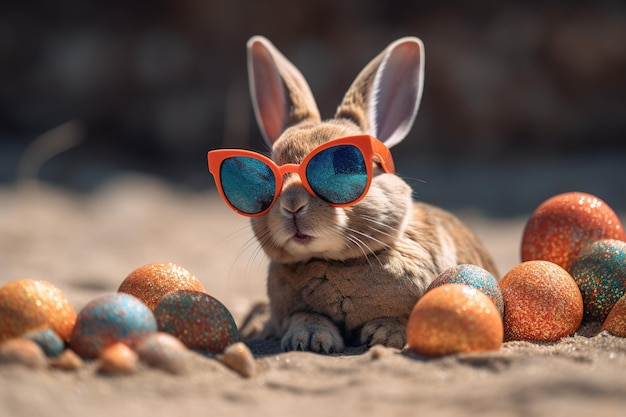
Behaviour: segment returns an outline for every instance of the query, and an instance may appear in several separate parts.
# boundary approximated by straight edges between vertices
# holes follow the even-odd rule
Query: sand
[[[598,325],[587,325],[576,334],[555,343],[506,342],[498,352],[456,355],[430,360],[407,352],[379,347],[366,351],[355,348],[341,355],[326,356],[301,352],[281,353],[275,343],[252,343],[259,374],[246,380],[214,359],[194,353],[192,370],[181,376],[146,367],[129,376],[105,376],[96,371],[96,363],[89,363],[75,373],[53,369],[32,370],[19,366],[0,366],[0,416],[187,416],[272,416],[283,415],[312,416],[334,415],[541,416],[626,416],[626,340],[599,331]],[[264,300],[266,259],[251,235],[247,220],[231,213],[215,194],[179,192],[157,181],[141,177],[123,177],[89,194],[81,195],[33,183],[0,189],[0,285],[19,278],[36,278],[51,282],[65,293],[78,310],[96,296],[115,291],[129,272],[146,263],[170,260],[188,269],[200,279],[208,293],[224,303],[239,323],[254,303]],[[519,262],[519,245],[525,217],[494,220],[475,213],[456,213],[477,231],[494,256],[502,274]]]

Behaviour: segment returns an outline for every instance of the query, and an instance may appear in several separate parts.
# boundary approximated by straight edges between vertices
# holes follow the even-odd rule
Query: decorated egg
[[[26,333],[21,337],[31,340],[39,345],[46,355],[48,357],[55,357],[61,354],[65,348],[65,344],[57,334],[50,328],[46,329],[34,330]]]
[[[579,256],[574,259],[569,271],[580,289],[582,295],[584,307],[584,322],[599,321],[604,321],[612,307],[626,292],[626,242],[612,239],[606,239],[593,242],[580,252]]]
[[[153,313],[142,301],[131,295],[122,293],[116,293],[103,295],[88,303],[78,314],[75,326],[71,335],[70,345],[82,358],[97,358],[101,353],[103,349],[117,342],[122,342],[128,344],[132,347],[139,340],[149,334],[157,331],[157,324]]]
[[[547,261],[536,260],[524,262],[514,267],[505,274],[500,281],[500,285],[505,303],[504,326],[505,340],[554,341],[573,333],[579,328],[583,317],[583,302],[579,288],[567,271],[558,265]]]
[[[184,268],[176,264],[167,262],[168,263],[153,263],[142,266],[131,272],[120,285],[118,292],[128,293],[142,300],[150,309],[154,311],[162,296],[170,292],[178,290],[190,290],[204,292],[204,288],[198,279],[194,275]]]
[[[486,270],[478,266],[470,264],[462,264],[448,268],[438,275],[436,279],[428,286],[427,291],[445,284],[455,283],[468,285],[479,290],[489,297],[496,307],[501,316],[504,314],[504,303],[501,291],[497,280]]]
[[[464,284],[444,284],[429,291],[419,300],[413,309],[407,324],[407,333],[408,345],[412,350],[421,355],[434,357],[464,352],[471,352],[490,351],[499,349],[503,341],[503,326],[502,319],[496,307],[489,297],[480,291]]]
[[[604,201],[590,194],[579,192],[569,192],[552,197],[541,204],[532,214],[526,224],[523,234],[521,251],[522,261],[537,260],[546,260],[557,264],[568,270],[573,260],[586,245],[596,240],[607,239],[626,240],[626,234],[620,220],[615,213]]]
[[[0,343],[11,338],[18,337],[27,332],[33,330],[49,328],[56,332],[64,340],[68,340],[76,319],[76,311],[60,289],[45,281],[30,279],[23,279],[10,282],[0,288]]]
[[[163,296],[154,313],[157,321],[159,330],[173,335],[180,339],[188,348],[216,353],[220,353],[229,345],[239,340],[238,329],[231,314],[223,304],[206,293],[187,290],[181,290],[168,293]]]
[[[618,300],[610,311],[605,320],[602,327],[602,330],[607,331],[612,334],[619,337],[626,338],[626,294]]]

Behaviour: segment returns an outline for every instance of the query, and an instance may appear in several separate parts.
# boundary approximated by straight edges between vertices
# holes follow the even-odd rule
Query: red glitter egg
[[[427,292],[418,302],[412,311],[407,326],[408,347],[420,355],[434,357],[465,352],[474,352],[498,350],[503,342],[503,325],[501,316],[496,307],[489,297],[479,290],[464,284],[443,284]]]
[[[167,262],[168,263],[153,263],[142,266],[131,272],[121,284],[117,291],[133,295],[141,300],[153,311],[156,307],[163,296],[170,292],[180,290],[188,290],[204,292],[204,288],[198,279],[194,275],[184,268],[176,264]]]
[[[223,304],[206,293],[186,290],[181,290],[168,293],[161,300],[154,312],[159,330],[173,335],[179,338],[188,348],[216,353],[220,353],[229,345],[239,340],[238,329],[231,314]]]
[[[60,336],[64,341],[68,341],[77,316],[74,308],[60,289],[45,281],[30,279],[23,279],[10,282],[0,288],[0,343],[11,338],[18,337],[29,331],[50,328]]]
[[[616,239],[626,241],[626,234],[620,220],[612,209],[603,201],[597,197],[590,194],[579,192],[570,192],[555,196],[545,201],[532,213],[524,229],[521,250],[522,261],[537,260],[543,260],[553,262],[568,270],[573,260],[584,247],[591,242],[603,239]]]
[[[626,338],[626,294],[618,300],[610,311],[605,320],[602,327],[602,330],[607,331],[612,334],[619,337]]]
[[[554,341],[573,333],[580,327],[583,316],[583,300],[579,289],[574,280],[567,271],[558,265],[547,261],[536,260],[522,263],[514,267],[504,275],[500,282],[505,305],[504,324],[505,340]]]

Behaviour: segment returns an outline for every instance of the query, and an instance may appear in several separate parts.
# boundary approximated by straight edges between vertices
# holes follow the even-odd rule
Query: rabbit
[[[481,266],[498,278],[495,264],[478,238],[451,213],[424,203],[413,202],[411,187],[397,175],[383,172],[375,162],[374,174],[369,190],[362,200],[350,207],[336,208],[306,191],[298,175],[287,174],[276,202],[266,214],[251,218],[253,233],[270,260],[267,282],[268,306],[260,306],[256,313],[267,311],[269,316],[261,327],[249,316],[240,329],[243,338],[280,339],[282,350],[302,350],[328,354],[343,352],[346,346],[372,346],[378,344],[400,349],[406,345],[406,329],[409,316],[414,306],[437,275],[448,268],[464,262]],[[266,38],[254,35],[247,43],[248,71],[253,109],[264,140],[271,149],[271,159],[278,165],[300,163],[311,150],[328,141],[346,136],[367,134],[377,138],[390,148],[402,141],[412,127],[422,95],[424,72],[424,49],[422,41],[415,37],[401,38],[390,44],[361,71],[348,90],[332,119],[322,120],[310,88],[300,71]]]

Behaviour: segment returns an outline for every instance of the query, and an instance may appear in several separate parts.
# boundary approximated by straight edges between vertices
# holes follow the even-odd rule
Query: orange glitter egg
[[[543,260],[553,262],[568,270],[572,262],[577,256],[580,250],[590,243],[602,239],[614,239],[626,241],[626,235],[622,223],[615,213],[604,201],[593,195],[580,192],[571,192],[557,195],[543,202],[532,214],[527,222],[523,234],[521,251],[522,261],[537,260]]]
[[[407,326],[407,337],[409,347],[418,354],[433,357],[465,352],[471,352],[490,351],[499,349],[503,340],[503,325],[501,316],[493,302],[483,292],[464,284],[445,284],[428,291],[416,304],[410,316]]]
[[[554,341],[573,333],[580,327],[583,316],[583,302],[581,293],[574,280],[567,271],[558,265],[547,261],[536,260],[522,263],[514,267],[504,275],[500,282],[502,292],[505,304],[504,324],[505,340]]]
[[[23,279],[10,282],[0,288],[0,343],[11,338],[18,337],[29,331],[34,330],[49,328],[58,334],[64,341],[68,341],[77,316],[75,310],[61,290],[45,281],[30,279]]]
[[[204,288],[198,279],[194,275],[184,268],[173,263],[154,263],[141,266],[130,273],[118,288],[118,292],[123,292],[134,296],[142,300],[153,312],[156,307],[164,295],[171,292],[181,290],[187,290],[204,292]]]
[[[626,295],[624,295],[615,304],[610,311],[603,324],[602,330],[607,331],[612,334],[619,337],[626,338]]]

